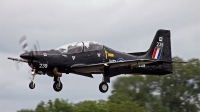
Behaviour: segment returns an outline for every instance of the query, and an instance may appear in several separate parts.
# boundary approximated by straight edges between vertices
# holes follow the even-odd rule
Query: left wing
[[[102,73],[104,68],[104,66],[110,66],[108,67],[112,69],[113,68],[121,67],[130,66],[134,67],[132,66],[136,66],[140,65],[153,63],[159,61],[157,60],[153,60],[143,59],[139,59],[137,60],[127,60],[123,62],[109,62],[105,63],[93,64],[88,65],[82,64],[78,64],[71,66],[72,70],[76,72],[83,73]]]
[[[26,60],[14,58],[9,57],[6,59],[8,59],[19,62],[23,62],[28,63],[28,61]]]

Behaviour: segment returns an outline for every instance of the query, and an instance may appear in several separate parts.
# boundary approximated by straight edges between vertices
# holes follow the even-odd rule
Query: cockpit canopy
[[[73,54],[71,53],[76,53],[85,52],[99,50],[103,49],[103,45],[97,42],[91,41],[83,41],[79,42],[76,42],[64,45],[56,49],[58,50],[62,53]]]

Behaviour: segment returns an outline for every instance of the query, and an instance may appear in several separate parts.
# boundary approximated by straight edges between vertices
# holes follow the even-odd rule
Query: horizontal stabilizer
[[[187,62],[176,61],[172,61],[162,60],[156,60],[156,62],[157,62],[170,63],[189,63]]]

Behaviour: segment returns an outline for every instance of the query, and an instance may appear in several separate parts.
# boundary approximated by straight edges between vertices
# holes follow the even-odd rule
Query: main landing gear
[[[99,88],[100,92],[105,93],[108,91],[109,87],[107,83],[110,83],[110,77],[106,77],[104,76],[101,83],[99,84]]]
[[[107,92],[109,88],[108,84],[105,82],[101,82],[99,86],[99,90],[103,93]]]
[[[109,87],[107,83],[110,83],[110,69],[109,65],[105,64],[104,67],[103,76],[102,81],[99,86],[99,88],[100,92],[105,93],[108,91]]]
[[[63,86],[60,80],[60,77],[54,76],[54,81],[55,81],[53,85],[53,89],[57,92],[61,91]]]

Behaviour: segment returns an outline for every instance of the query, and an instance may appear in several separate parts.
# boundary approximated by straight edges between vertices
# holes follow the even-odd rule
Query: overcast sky
[[[171,30],[172,52],[172,56],[178,56],[186,60],[192,58],[200,58],[200,50],[199,46],[200,42],[200,0],[164,0],[103,0],[13,0],[0,0],[0,77],[0,110],[2,111],[11,112],[25,108],[34,109],[41,100],[46,101],[50,99],[60,98],[67,99],[71,102],[77,102],[85,100],[92,100],[107,99],[112,89],[110,84],[110,89],[107,93],[103,94],[97,89],[102,79],[102,75],[94,75],[94,79],[93,79],[72,74],[62,76],[61,80],[64,86],[62,91],[58,93],[53,90],[53,78],[46,76],[36,76],[35,81],[36,87],[33,91],[28,88],[30,73],[28,73],[29,67],[24,63],[17,72],[14,62],[6,59],[8,57],[18,57],[23,51],[18,42],[23,35],[27,35],[30,49],[36,41],[39,41],[42,50],[47,50],[54,49],[64,44],[76,41],[91,40],[99,42],[114,49],[121,51],[131,52],[146,51],[149,47],[155,34],[158,29],[164,29]],[[115,77],[110,80],[113,81]]]

